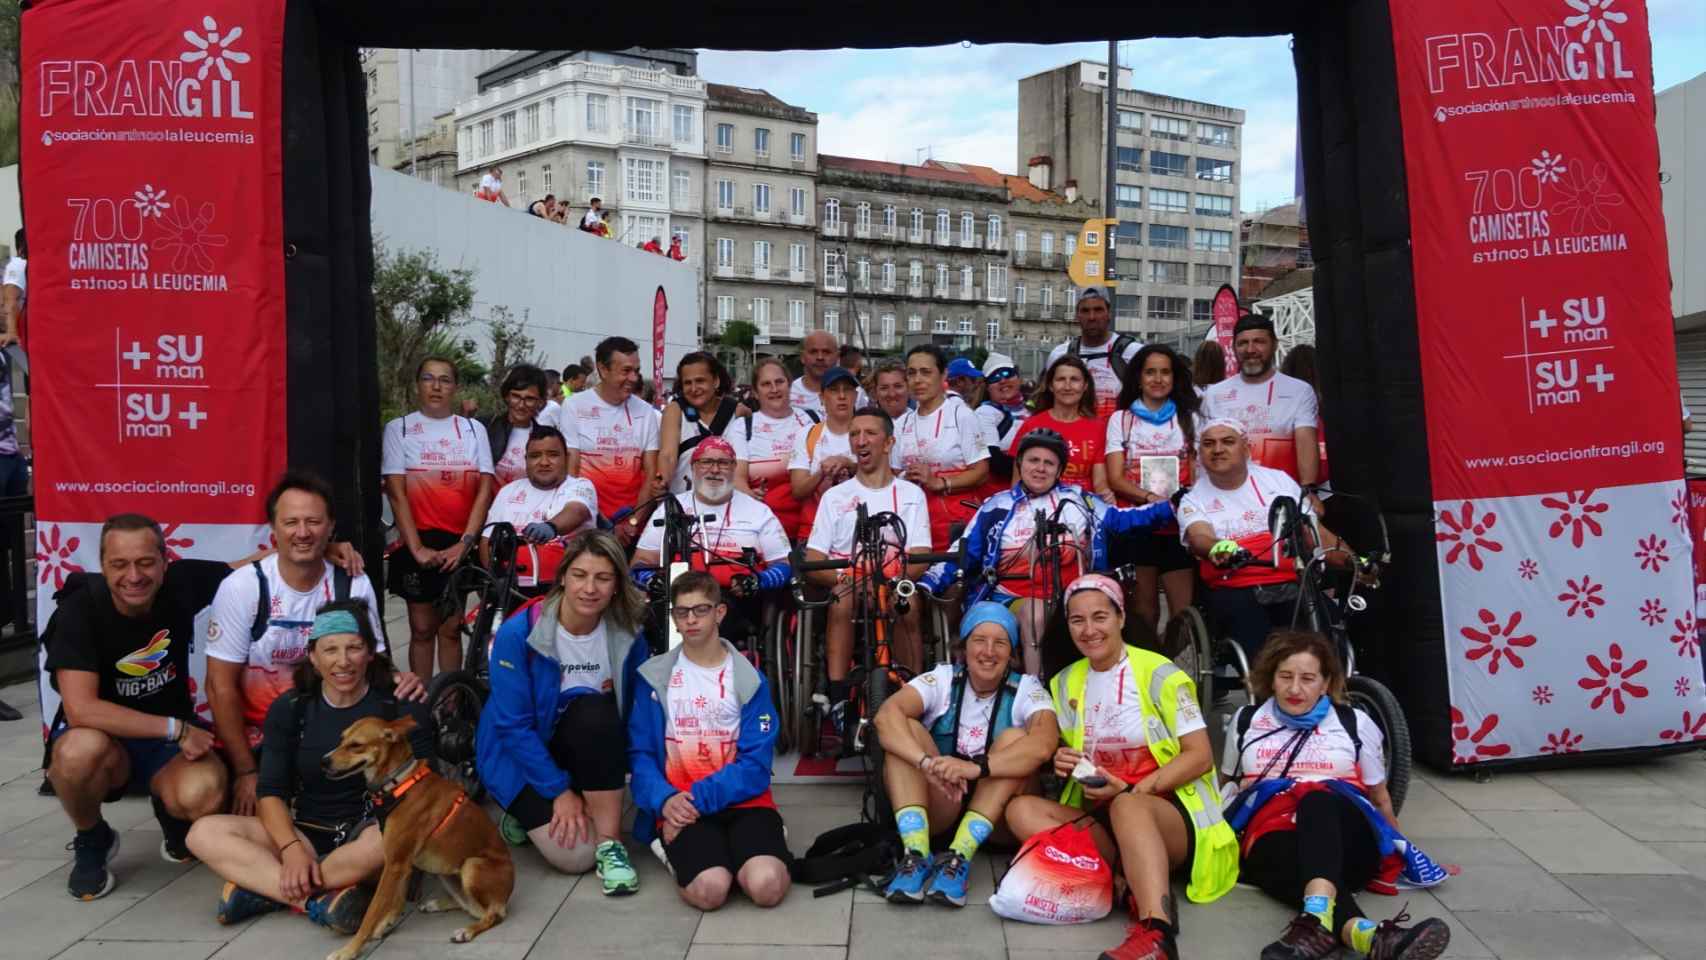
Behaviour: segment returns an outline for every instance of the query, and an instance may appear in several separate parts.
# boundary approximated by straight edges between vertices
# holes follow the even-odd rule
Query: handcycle
[[[1356,647],[1350,636],[1349,617],[1368,609],[1366,592],[1380,588],[1379,571],[1390,562],[1390,546],[1384,517],[1374,510],[1379,532],[1379,550],[1359,556],[1343,545],[1323,549],[1319,523],[1290,497],[1276,497],[1269,508],[1269,526],[1274,545],[1271,558],[1265,560],[1240,549],[1229,567],[1294,565],[1297,572],[1297,594],[1291,618],[1291,627],[1322,633],[1333,643],[1345,667],[1349,701],[1378,724],[1384,739],[1384,760],[1394,812],[1402,809],[1412,771],[1411,739],[1406,717],[1392,692],[1377,679],[1357,672]],[[1164,632],[1162,651],[1193,676],[1205,715],[1213,709],[1222,679],[1217,674],[1220,664],[1231,664],[1249,703],[1255,704],[1250,682],[1251,665],[1242,647],[1228,636],[1215,634],[1197,605],[1173,613]],[[1349,558],[1348,576],[1330,578],[1329,561],[1337,553]],[[1336,493],[1334,498],[1348,498],[1353,502],[1369,502],[1352,494]]]
[[[905,614],[921,592],[913,579],[906,575],[905,566],[959,561],[960,553],[907,553],[902,545],[907,542],[905,522],[893,512],[868,513],[864,504],[858,505],[852,555],[810,562],[796,549],[793,562],[795,603],[801,610],[825,610],[835,602],[833,590],[827,600],[808,600],[803,592],[803,573],[848,569],[851,575],[847,588],[852,598],[852,625],[858,654],[849,675],[849,700],[839,723],[842,756],[861,756],[865,764],[867,816],[877,822],[888,815],[882,787],[883,751],[871,723],[884,702],[914,675],[906,665],[894,662],[889,643],[898,617]],[[805,659],[812,639],[800,636],[795,647],[798,680],[811,682],[796,688],[800,695],[812,690],[810,701],[798,695],[796,701],[814,706],[798,710],[796,732],[803,752],[816,747],[817,713],[829,707],[827,697],[816,693],[820,683],[817,665]],[[897,573],[889,573],[890,560],[899,565]]]

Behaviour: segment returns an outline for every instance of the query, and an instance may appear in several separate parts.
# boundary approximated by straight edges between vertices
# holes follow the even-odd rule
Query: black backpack
[[[262,569],[260,561],[253,561],[252,566],[259,584],[259,591],[254,621],[251,627],[251,642],[258,642],[266,633],[270,624],[270,594],[269,583]],[[333,595],[336,602],[350,599],[352,578],[346,570],[333,564]]]
[[[752,438],[753,426],[753,413],[748,413],[742,418],[745,425],[745,439],[750,444]],[[808,408],[799,408],[797,412],[804,413],[811,421],[814,425],[820,423],[821,419],[819,415],[815,410]]]
[[[1093,352],[1081,355],[1080,337],[1074,337],[1069,341],[1067,354],[1087,360],[1106,356],[1113,372],[1121,384],[1125,383],[1127,364],[1124,355],[1130,345],[1137,342],[1127,334],[1117,333],[1105,351]]]
[[[678,447],[679,456],[684,457],[705,438],[711,436],[721,436],[732,421],[739,404],[733,397],[724,396],[721,400],[717,411],[708,427],[701,423],[698,410],[684,401],[681,402],[683,420],[700,426],[701,432],[692,437],[685,437],[680,440]],[[750,440],[750,418],[748,418],[749,436]]]
[[[803,857],[795,858],[790,865],[790,876],[794,882],[815,887],[813,897],[820,898],[863,884],[879,890],[891,878],[902,856],[903,849],[898,835],[893,828],[867,820],[830,829],[818,836]]]
[[[53,593],[55,608],[39,635],[38,642],[43,653],[49,652],[57,631],[59,612],[69,600],[76,596],[86,596],[89,601],[106,594],[107,586],[104,579],[99,573],[73,572],[66,576],[62,586]],[[44,774],[51,764],[52,744],[50,740],[43,747],[42,767]],[[61,703],[48,727],[50,734],[64,719],[64,707]],[[50,674],[49,680],[51,686],[54,682]]]

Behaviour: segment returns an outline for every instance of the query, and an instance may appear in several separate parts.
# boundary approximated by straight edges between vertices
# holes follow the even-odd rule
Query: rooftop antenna
[[[926,161],[933,159],[933,146],[927,144],[926,146],[915,148],[915,165],[921,165]]]

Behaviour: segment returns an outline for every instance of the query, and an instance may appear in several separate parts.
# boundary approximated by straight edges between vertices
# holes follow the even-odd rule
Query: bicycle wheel
[[[778,731],[776,750],[785,753],[792,749],[794,742],[794,692],[791,681],[793,666],[789,636],[794,627],[794,610],[779,607],[766,630],[763,657],[766,677],[771,687]]]
[[[895,690],[895,678],[887,668],[877,667],[865,679],[865,701],[862,705],[862,716],[871,721],[864,731],[865,744],[864,759],[867,785],[865,814],[871,822],[882,824],[892,819],[892,807],[887,796],[884,775],[886,756],[873,723],[877,712]]]
[[[1170,617],[1163,632],[1163,653],[1171,659],[1177,667],[1189,675],[1196,687],[1200,704],[1206,713],[1214,702],[1215,687],[1213,642],[1206,623],[1199,611],[1193,607],[1186,607]]]
[[[1348,678],[1349,698],[1352,705],[1371,717],[1380,726],[1384,739],[1384,762],[1387,774],[1387,783],[1394,812],[1401,812],[1412,773],[1411,739],[1407,721],[1398,702],[1388,688],[1378,681],[1366,675],[1355,675]]]
[[[947,610],[944,603],[932,599],[923,601],[929,605],[934,636],[933,642],[926,646],[925,670],[939,664],[951,662],[952,652],[952,643]]]
[[[794,617],[790,640],[792,661],[794,665],[792,680],[794,706],[792,720],[795,730],[794,740],[802,756],[815,756],[821,748],[822,720],[813,698],[819,689],[819,674],[820,662],[815,649],[821,638],[821,630],[815,636],[813,611],[801,610]]]
[[[435,748],[439,772],[462,788],[471,800],[478,801],[483,795],[483,788],[479,780],[475,762],[475,738],[485,694],[484,690],[472,673],[465,671],[454,671],[441,674],[429,685],[427,703],[435,732]]]

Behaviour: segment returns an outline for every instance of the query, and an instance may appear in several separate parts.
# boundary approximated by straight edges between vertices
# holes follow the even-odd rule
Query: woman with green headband
[[[377,822],[366,816],[362,778],[327,779],[319,760],[337,746],[346,727],[363,718],[412,716],[417,723],[409,738],[416,757],[431,760],[434,740],[428,711],[420,704],[398,701],[394,694],[392,665],[374,637],[365,600],[331,602],[321,608],[309,633],[306,656],[297,666],[293,692],[278,698],[267,713],[259,765],[257,816],[212,816],[197,821],[188,838],[189,849],[225,881],[216,915],[222,924],[235,924],[259,914],[288,907],[337,932],[350,935],[359,927],[383,864],[383,847]]]

